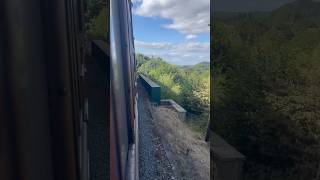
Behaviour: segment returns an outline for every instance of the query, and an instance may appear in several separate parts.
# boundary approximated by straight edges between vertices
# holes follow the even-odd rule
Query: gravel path
[[[139,82],[139,98],[138,102],[139,120],[139,172],[140,180],[163,180],[178,179],[174,174],[174,168],[167,156],[164,147],[161,143],[160,138],[155,133],[154,128],[156,128],[151,120],[152,118],[150,111],[150,103],[148,99],[148,96],[146,92],[143,87],[141,87]]]

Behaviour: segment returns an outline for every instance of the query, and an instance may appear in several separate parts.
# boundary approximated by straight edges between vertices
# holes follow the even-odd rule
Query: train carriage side
[[[110,97],[111,101],[110,140],[110,179],[114,180],[131,179],[138,179],[137,160],[138,149],[137,146],[137,127],[138,125],[136,120],[137,116],[136,99],[136,81],[134,45],[132,29],[131,2],[130,0],[111,0],[110,13],[111,18],[110,25],[111,33],[110,37],[111,41],[111,91]]]

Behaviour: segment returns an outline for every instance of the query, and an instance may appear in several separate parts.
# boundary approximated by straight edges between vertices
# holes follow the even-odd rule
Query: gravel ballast
[[[144,88],[139,84],[139,98],[138,102],[139,120],[139,172],[140,180],[161,180],[180,179],[175,176],[174,171],[175,168],[168,158],[166,152],[162,143],[161,142],[160,137],[156,135],[155,131],[155,127],[152,121],[151,109],[151,105],[149,101],[148,96]]]

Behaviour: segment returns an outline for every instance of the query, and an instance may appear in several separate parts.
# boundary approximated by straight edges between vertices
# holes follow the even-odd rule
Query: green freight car
[[[151,102],[153,103],[160,104],[161,96],[161,90],[160,86],[151,80],[147,77],[143,75],[140,74],[140,79],[143,85],[147,91],[150,97]]]

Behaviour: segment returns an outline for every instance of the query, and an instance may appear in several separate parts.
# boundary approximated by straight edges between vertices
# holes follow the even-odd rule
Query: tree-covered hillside
[[[216,17],[212,18],[212,63],[211,67],[213,100],[212,105],[212,114],[215,131],[222,135],[229,142],[241,151],[248,158],[245,170],[245,179],[284,180],[316,179],[320,177],[320,66],[320,4],[310,0],[294,2],[267,14],[243,13],[232,16]]]
[[[149,57],[138,53],[136,57],[137,61],[137,66],[138,72],[147,76],[156,82],[161,86],[161,93],[162,99],[173,99],[181,105],[190,113],[189,116],[195,119],[194,125],[198,125],[200,130],[204,133],[207,122],[209,118],[209,109],[210,101],[209,103],[210,95],[209,93],[210,89],[210,73],[209,75],[210,68],[208,63],[202,63],[192,66],[186,68],[170,64],[166,62],[160,58],[153,57]]]

